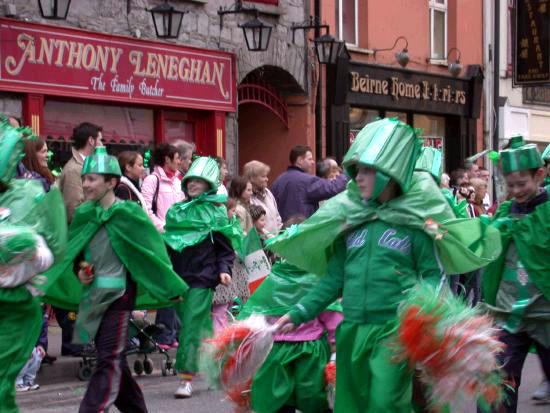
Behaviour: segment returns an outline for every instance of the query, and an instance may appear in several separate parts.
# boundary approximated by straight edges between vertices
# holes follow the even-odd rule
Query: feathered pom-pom
[[[327,392],[328,403],[331,410],[333,410],[334,406],[335,395],[336,385],[336,367],[335,354],[333,353],[329,362],[326,366],[324,372],[326,386]]]
[[[497,361],[496,355],[503,350],[503,344],[498,341],[498,330],[493,327],[492,320],[477,309],[469,307],[464,301],[454,296],[447,290],[441,292],[423,282],[411,290],[399,309],[399,326],[397,334],[396,353],[397,361],[407,360],[411,366],[415,366],[422,371],[421,380],[426,383],[430,393],[428,397],[431,403],[436,406],[448,403],[458,406],[469,400],[481,398],[490,405],[500,402],[503,397],[501,384],[502,378]]]
[[[268,324],[263,316],[254,315],[245,320],[234,322],[217,334],[214,338],[205,340],[201,354],[201,369],[210,385],[224,390],[228,398],[236,404],[238,411],[249,409],[249,393],[252,377],[264,361],[272,348],[274,327]]]

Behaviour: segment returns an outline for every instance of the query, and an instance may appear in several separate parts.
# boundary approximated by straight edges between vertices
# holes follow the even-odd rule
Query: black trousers
[[[526,333],[518,333],[514,334],[503,330],[500,339],[506,346],[504,352],[499,355],[499,361],[503,367],[505,374],[505,378],[513,389],[505,389],[506,398],[500,407],[493,410],[494,413],[514,413],[517,411],[518,397],[518,392],[521,382],[521,374],[525,360],[531,346],[534,345],[540,359],[544,374],[549,381],[550,379],[550,348],[545,347],[533,339]]]
[[[62,338],[61,355],[65,356],[69,356],[76,355],[81,352],[83,347],[82,345],[74,344],[72,343],[75,321],[69,318],[69,311],[54,307],[53,308],[56,319],[58,323],[62,330]]]
[[[98,355],[97,364],[88,386],[86,393],[80,405],[79,413],[97,413],[106,412],[113,404],[123,413],[146,413],[147,411],[143,394],[139,386],[132,376],[127,363],[126,357],[123,353],[127,340],[130,311],[118,310],[108,310],[104,315],[95,338],[95,343]]]

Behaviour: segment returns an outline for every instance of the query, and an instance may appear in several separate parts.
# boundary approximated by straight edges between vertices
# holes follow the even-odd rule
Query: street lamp
[[[154,7],[148,10],[152,16],[155,28],[156,34],[158,38],[169,39],[169,38],[176,39],[178,38],[181,27],[182,20],[187,11],[181,11],[177,10],[166,1],[162,4]]]
[[[403,67],[405,67],[408,63],[410,59],[409,60],[408,49],[408,43],[407,39],[403,36],[399,36],[395,41],[393,46],[389,48],[379,49],[374,49],[373,57],[375,58],[377,52],[393,50],[396,46],[399,40],[401,40],[401,39],[405,41],[405,47],[399,52],[395,53],[395,57],[398,63]]]
[[[61,20],[66,20],[68,12],[70,6],[71,0],[38,0],[39,7],[41,16],[46,19]]]
[[[257,18],[251,20],[238,26],[243,29],[244,35],[248,50],[253,51],[265,51],[268,49],[272,28],[271,26],[265,24]]]
[[[332,65],[336,63],[338,57],[344,46],[344,42],[336,40],[335,38],[327,33],[319,37],[314,39],[315,48],[316,54],[320,64]]]
[[[457,52],[457,56],[456,60],[448,65],[448,69],[450,73],[454,76],[458,76],[462,70],[463,66],[460,62],[461,54],[460,50],[456,48],[451,48],[448,53],[447,56],[447,61],[452,50]]]

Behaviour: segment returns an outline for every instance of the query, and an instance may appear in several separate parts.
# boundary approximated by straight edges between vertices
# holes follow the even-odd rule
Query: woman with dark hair
[[[55,178],[48,167],[48,149],[45,140],[40,138],[38,139],[25,141],[24,152],[25,155],[18,167],[18,177],[28,179],[36,179],[41,182],[46,192],[48,192],[51,186],[55,182]]]
[[[249,230],[254,226],[249,211],[250,203],[250,199],[252,195],[252,185],[249,179],[243,176],[235,176],[231,182],[229,190],[229,197],[237,200],[237,204],[235,209],[235,213],[239,220],[245,236]]]
[[[145,202],[140,191],[140,180],[143,176],[144,167],[143,166],[143,157],[138,152],[132,151],[123,151],[118,156],[118,160],[122,174],[120,182],[115,191],[115,196],[120,199],[124,200],[128,200],[136,202],[146,210]]]

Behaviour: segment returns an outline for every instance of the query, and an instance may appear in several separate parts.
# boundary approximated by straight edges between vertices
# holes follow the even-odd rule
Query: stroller
[[[160,353],[163,357],[161,363],[161,370],[162,376],[166,376],[170,373],[176,375],[173,362],[167,350],[162,349],[153,337],[158,332],[162,331],[165,326],[152,324],[145,319],[134,319],[132,316],[129,321],[128,338],[128,342],[124,351],[125,356],[136,354],[140,356],[134,361],[133,370],[136,375],[141,375],[144,373],[148,375],[152,374],[154,367],[153,361],[148,356],[156,352]],[[82,381],[88,381],[93,373],[97,360],[97,352],[92,345],[88,350],[83,352],[77,373],[77,378]]]

